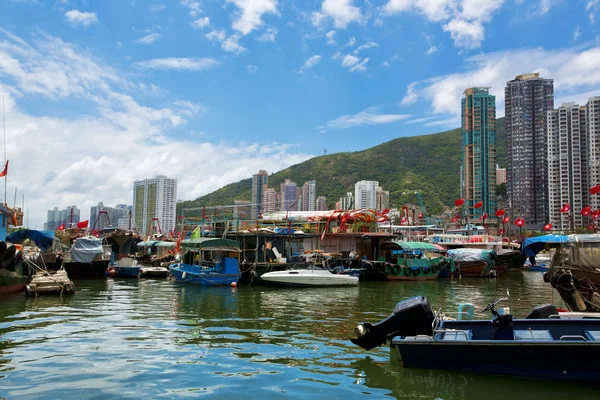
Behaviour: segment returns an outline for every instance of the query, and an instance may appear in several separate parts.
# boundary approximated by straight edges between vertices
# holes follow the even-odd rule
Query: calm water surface
[[[415,295],[426,295],[435,308],[456,311],[459,302],[473,302],[479,311],[492,299],[504,296],[509,287],[513,313],[521,317],[535,305],[552,301],[553,292],[540,273],[512,271],[497,279],[442,279],[426,282],[373,282],[350,288],[283,289],[267,287],[203,288],[162,280],[128,280],[76,281],[77,293],[73,296],[26,298],[22,296],[0,298],[0,398],[86,399],[129,398],[173,398],[206,395],[217,398],[331,398],[348,399],[361,397],[415,399],[485,399],[526,398],[567,399],[600,398],[600,388],[592,386],[417,369],[405,369],[389,361],[389,348],[383,347],[367,353],[348,341],[358,321],[377,321],[389,315],[398,300]]]

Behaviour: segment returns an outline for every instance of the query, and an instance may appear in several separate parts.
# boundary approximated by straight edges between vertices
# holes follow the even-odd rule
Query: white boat
[[[307,268],[293,268],[280,271],[266,273],[260,276],[266,282],[275,284],[297,286],[348,286],[357,285],[359,281],[358,277],[345,274],[334,274],[323,268],[316,266],[311,266]]]

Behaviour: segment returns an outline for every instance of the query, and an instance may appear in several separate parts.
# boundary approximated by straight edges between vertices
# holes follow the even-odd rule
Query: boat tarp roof
[[[483,261],[490,264],[495,256],[494,250],[486,249],[464,248],[460,248],[456,249],[452,249],[447,251],[448,256],[452,258],[456,262]]]
[[[433,252],[446,251],[443,247],[435,244],[424,242],[399,242],[389,241],[382,243],[380,248],[383,250],[389,249],[394,250],[417,251],[428,251]]]
[[[572,234],[568,236],[568,242],[571,243],[589,242],[593,242],[600,243],[600,234]]]
[[[586,272],[592,274],[598,274],[598,265],[600,265],[600,234],[574,234],[568,236],[567,241],[561,245],[560,249],[555,254],[551,264],[550,271],[551,276],[559,275],[563,274],[566,270],[572,269]],[[598,275],[589,275],[593,277]]]
[[[534,256],[545,248],[546,244],[555,244],[564,243],[568,241],[568,236],[564,235],[549,234],[549,235],[538,236],[536,237],[527,238],[523,241],[522,248],[522,253],[529,257]]]
[[[156,244],[157,247],[170,248],[175,248],[176,246],[176,242],[164,241],[158,241]]]
[[[94,259],[97,254],[101,254],[104,252],[101,241],[96,238],[89,238],[83,237],[81,238],[77,238],[73,244],[70,250],[72,257],[73,261],[83,263],[91,263]]]
[[[24,240],[29,239],[33,241],[42,251],[45,251],[51,247],[55,238],[54,234],[49,231],[42,231],[26,229],[22,229],[14,232],[8,235],[6,239],[7,242],[21,244]]]
[[[136,245],[139,247],[151,247],[155,246],[160,242],[158,241],[144,241],[146,242],[141,242]]]
[[[210,238],[202,237],[200,238],[188,239],[181,241],[181,247],[189,249],[197,249],[205,251],[220,251],[241,252],[240,245],[238,241],[230,239],[218,238]]]

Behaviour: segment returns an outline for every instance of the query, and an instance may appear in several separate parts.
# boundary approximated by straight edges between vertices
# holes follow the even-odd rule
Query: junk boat
[[[170,265],[169,270],[172,277],[176,280],[182,282],[200,285],[225,285],[229,286],[238,282],[240,275],[239,265],[237,257],[240,251],[239,242],[231,239],[211,238],[202,237],[200,238],[188,239],[181,242],[182,256],[176,256],[176,262]]]
[[[103,245],[99,239],[93,236],[83,237],[75,239],[69,250],[64,254],[63,267],[71,278],[85,278],[104,277],[108,266],[111,260],[112,251],[110,245]]]
[[[348,274],[340,273],[335,274],[326,269],[316,265],[310,265],[306,266],[293,266],[283,271],[270,272],[262,275],[262,279],[266,282],[272,284],[295,286],[313,287],[326,286],[353,286],[358,284],[359,280],[358,276]]]
[[[449,370],[556,380],[600,382],[600,367],[597,361],[600,356],[600,319],[588,318],[555,318],[559,314],[555,306],[547,305],[537,307],[524,319],[514,319],[507,309],[495,309],[496,305],[504,299],[498,299],[488,304],[483,310],[492,312],[492,320],[470,320],[474,310],[468,310],[468,305],[462,305],[467,311],[460,312],[458,321],[446,318],[440,310],[435,315],[426,297],[417,296],[398,302],[392,315],[377,324],[363,323],[356,328],[357,338],[350,341],[367,350],[381,345],[391,339],[391,356],[397,358],[404,367]]]

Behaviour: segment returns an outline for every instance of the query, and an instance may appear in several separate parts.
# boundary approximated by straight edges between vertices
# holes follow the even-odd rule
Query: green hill
[[[328,206],[331,210],[345,192],[354,191],[354,184],[360,180],[377,180],[385,190],[390,190],[390,203],[396,206],[407,204],[419,204],[416,191],[420,192],[426,209],[429,214],[439,213],[459,196],[459,173],[461,154],[461,139],[460,128],[448,131],[420,136],[398,138],[363,151],[339,153],[315,157],[299,164],[292,166],[269,176],[269,186],[279,190],[279,184],[288,178],[295,182],[300,186],[307,180],[317,180],[317,196],[326,196]],[[229,185],[195,200],[182,202],[177,205],[178,216],[182,208],[189,208],[216,205],[233,205],[235,200],[251,200],[252,179],[248,178]],[[497,122],[497,159],[500,167],[505,167],[506,161],[504,118],[499,118]]]

